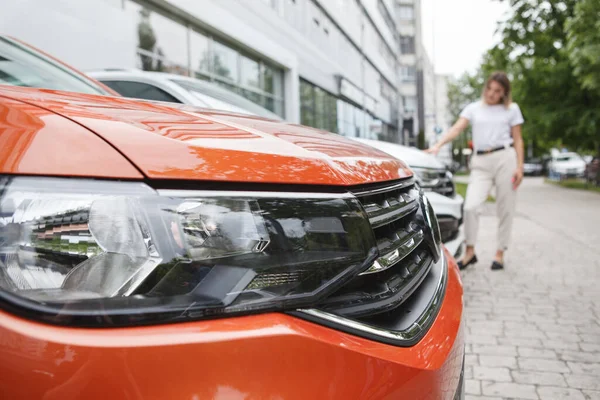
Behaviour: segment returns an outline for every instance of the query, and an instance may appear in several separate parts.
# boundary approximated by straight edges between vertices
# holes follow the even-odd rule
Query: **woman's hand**
[[[437,144],[429,148],[424,150],[424,152],[435,155],[439,154],[440,148]]]
[[[514,173],[512,178],[513,190],[516,190],[520,185],[523,179],[523,169],[522,167],[518,167]]]

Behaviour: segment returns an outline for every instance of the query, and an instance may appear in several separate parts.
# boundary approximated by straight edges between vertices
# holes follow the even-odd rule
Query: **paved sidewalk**
[[[496,222],[494,204],[486,204],[482,218],[477,252],[479,263],[463,272],[468,332],[466,364],[466,380],[467,400],[514,399],[600,400],[600,194],[565,189],[544,183],[541,178],[527,178],[519,192],[518,213],[514,226],[514,240],[506,261],[506,270],[497,272],[489,269],[495,249]]]

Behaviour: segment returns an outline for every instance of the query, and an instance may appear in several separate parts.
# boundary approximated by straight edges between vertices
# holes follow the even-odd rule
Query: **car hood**
[[[374,140],[355,138],[352,140],[368,145],[385,152],[405,162],[411,167],[435,169],[446,169],[445,165],[438,159],[434,156],[416,148]]]
[[[60,115],[87,128],[112,145],[149,179],[197,180],[204,181],[328,185],[358,185],[404,178],[412,175],[405,163],[385,153],[337,135],[306,127],[253,117],[185,106],[175,106],[170,104],[48,90],[13,87],[3,87],[0,91],[1,95],[31,104]]]

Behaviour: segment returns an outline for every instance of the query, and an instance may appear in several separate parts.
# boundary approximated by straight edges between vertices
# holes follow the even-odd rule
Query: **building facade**
[[[442,134],[448,131],[454,122],[449,110],[448,85],[451,78],[449,75],[435,74],[435,124],[438,129],[434,129],[433,135],[431,136],[430,143],[432,144],[438,141]],[[452,151],[452,144],[450,143],[442,147],[438,155],[438,157],[447,165],[451,165],[453,158]]]
[[[25,41],[84,71],[103,69],[140,69],[176,73],[210,81],[236,92],[275,112],[289,121],[304,124],[349,136],[370,138],[399,143],[417,131],[415,114],[418,108],[415,61],[420,47],[419,34],[419,0],[85,0],[22,0],[7,3],[0,14],[0,25],[4,33]]]
[[[420,117],[423,107],[423,97],[419,90],[419,81],[420,61],[423,51],[421,36],[421,13],[420,0],[396,0],[396,25],[399,29],[400,39],[400,50],[399,61],[400,65],[399,76],[399,89],[401,105],[401,137],[404,144],[416,145],[417,136],[419,129]]]

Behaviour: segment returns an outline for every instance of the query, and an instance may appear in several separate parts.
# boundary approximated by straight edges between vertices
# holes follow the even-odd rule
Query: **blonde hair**
[[[496,71],[489,76],[485,84],[482,95],[482,97],[485,91],[489,86],[491,82],[495,82],[499,84],[504,90],[504,95],[502,99],[502,102],[506,108],[509,108],[512,102],[511,85],[510,81],[506,73],[502,71]]]

